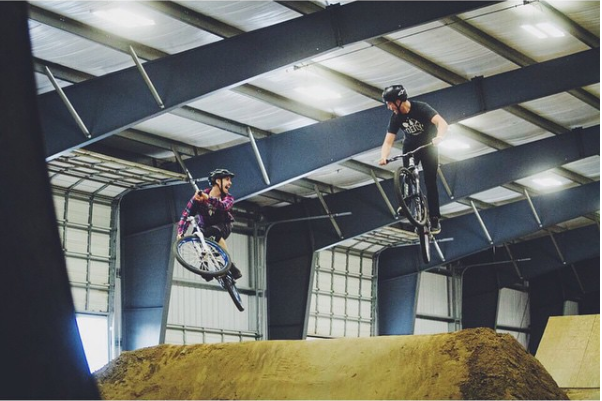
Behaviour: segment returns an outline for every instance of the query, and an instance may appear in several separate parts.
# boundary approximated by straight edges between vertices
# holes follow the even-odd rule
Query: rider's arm
[[[396,138],[396,134],[389,132],[387,132],[383,144],[381,148],[381,158],[379,161],[379,165],[386,165],[387,163],[386,159],[388,158]]]
[[[177,234],[178,239],[182,237],[188,228],[189,224],[190,224],[187,220],[188,216],[192,214],[193,209],[195,206],[195,198],[197,195],[196,193],[189,201],[186,206],[182,213],[182,214],[178,223]]]
[[[433,138],[432,142],[434,145],[438,145],[444,138],[447,133],[448,127],[448,125],[446,121],[438,114],[433,117],[431,121],[437,128],[437,133],[435,138]]]
[[[208,198],[207,202],[211,204],[216,210],[227,211],[231,209],[234,203],[234,197],[230,195],[226,195],[225,197],[221,198],[208,197]]]

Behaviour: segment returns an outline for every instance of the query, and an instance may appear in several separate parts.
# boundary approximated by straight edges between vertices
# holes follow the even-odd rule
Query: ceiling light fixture
[[[565,36],[564,32],[557,28],[553,25],[549,23],[539,23],[534,26],[529,24],[520,26],[525,30],[538,38],[542,39],[550,37],[561,37]]]
[[[557,187],[562,185],[562,182],[557,179],[548,177],[546,178],[537,178],[532,180],[534,183],[542,187]]]
[[[317,99],[325,100],[330,99],[337,99],[341,98],[341,95],[329,89],[315,85],[317,86],[305,87],[299,87],[295,88],[295,91],[299,92],[307,96]]]
[[[547,34],[553,37],[561,37],[565,36],[564,32],[559,29],[552,24],[550,23],[539,23],[535,25]]]
[[[119,25],[130,28],[145,26],[150,26],[155,25],[154,20],[139,16],[132,12],[121,8],[112,8],[110,9],[93,11],[92,13],[101,18]]]

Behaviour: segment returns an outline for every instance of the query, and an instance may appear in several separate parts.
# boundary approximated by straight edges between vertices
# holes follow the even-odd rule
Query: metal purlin
[[[338,236],[342,239],[344,239],[344,237],[341,231],[339,226],[330,210],[329,209],[327,204],[317,185],[314,185],[314,190],[323,207],[329,218]]]
[[[375,183],[376,186],[378,190],[386,204],[389,210],[394,218],[398,218],[398,214],[395,210],[388,198],[377,177],[373,170],[371,168],[370,173],[370,174]]]
[[[166,108],[161,98],[145,70],[136,53],[133,47],[130,44],[129,48],[129,52],[133,59],[135,63],[138,70],[142,76],[145,82],[152,94],[157,103],[161,109]]]
[[[62,89],[58,84],[55,78],[50,69],[46,65],[45,70],[46,74],[50,81],[53,86],[59,95],[59,96],[67,108],[69,112],[74,119],[81,130],[87,138],[91,138],[91,135],[89,131],[81,118],[67,97]]]
[[[471,200],[470,202],[473,210],[485,234],[490,244],[493,244],[493,241],[476,207],[473,201]]]
[[[254,137],[251,127],[247,127],[247,131],[250,142],[261,171],[263,179],[266,184],[266,185],[270,185],[270,180],[266,170]]]

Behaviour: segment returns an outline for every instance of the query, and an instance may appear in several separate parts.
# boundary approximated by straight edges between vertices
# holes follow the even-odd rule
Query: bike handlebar
[[[432,141],[431,143],[426,144],[419,147],[411,151],[398,155],[395,156],[391,158],[386,159],[387,164],[391,162],[395,161],[407,156],[412,155],[418,151],[429,146],[433,145]]]

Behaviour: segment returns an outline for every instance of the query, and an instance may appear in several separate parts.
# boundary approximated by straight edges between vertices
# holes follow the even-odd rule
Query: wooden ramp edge
[[[537,352],[536,357],[552,376],[560,388],[564,389],[571,400],[600,399],[600,315],[581,315],[579,316],[556,316],[549,319]]]

